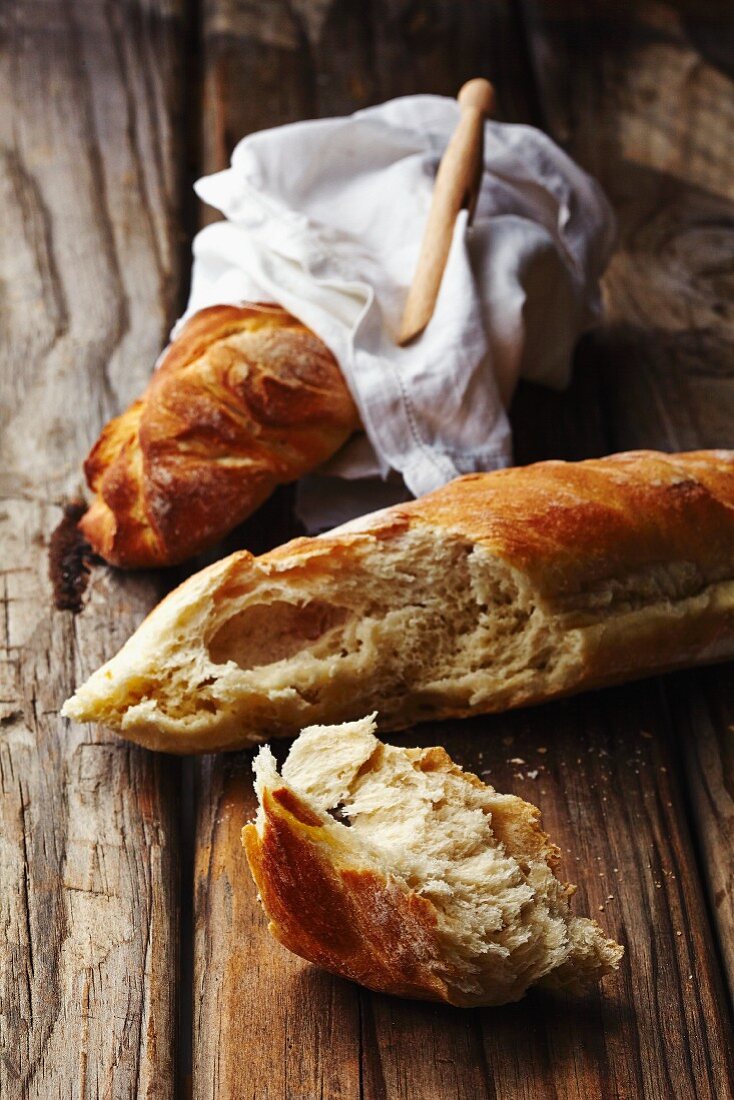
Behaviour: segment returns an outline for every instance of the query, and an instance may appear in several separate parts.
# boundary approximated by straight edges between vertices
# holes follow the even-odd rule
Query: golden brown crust
[[[376,990],[407,997],[457,1003],[440,972],[441,947],[436,934],[436,917],[431,903],[371,869],[339,868],[337,853],[326,855],[328,840],[318,819],[314,826],[310,808],[293,806],[293,793],[281,788],[263,792],[264,825],[261,836],[254,824],[246,826],[242,833],[247,858],[274,936],[291,951],[325,969]]]
[[[297,539],[254,560],[261,568],[292,566],[302,576],[350,569],[364,535],[383,543],[425,526],[460,537],[498,557],[527,578],[536,596],[551,611],[564,615],[568,626],[588,626],[582,657],[569,666],[568,678],[553,685],[535,681],[498,693],[479,707],[432,704],[434,720],[508,709],[694,665],[726,660],[734,654],[734,451],[714,450],[675,454],[646,451],[627,452],[576,463],[553,461],[462,477],[413,502],[396,506],[319,539]],[[684,590],[641,597],[635,585],[647,573],[675,571],[680,566],[689,572]],[[384,728],[400,729],[422,718],[406,705],[404,716]],[[352,716],[348,713],[309,715],[308,721],[338,721]],[[236,568],[230,579],[235,590],[239,580]],[[617,609],[633,612],[637,606],[639,614],[614,614]]]
[[[256,821],[243,829],[242,840],[272,935],[288,949],[318,966],[380,992],[462,1006],[500,1004],[519,999],[532,983],[583,991],[616,968],[624,951],[591,920],[574,917],[567,903],[575,888],[557,879],[558,850],[541,829],[538,808],[516,797],[501,795],[458,767],[441,748],[399,750],[381,745],[364,763],[354,762],[355,776],[382,773],[385,752],[401,754],[415,771],[447,773],[491,796],[491,847],[499,847],[501,859],[515,861],[517,869],[505,882],[521,874],[528,890],[519,909],[509,903],[501,926],[494,925],[468,947],[477,930],[467,918],[472,902],[482,911],[484,882],[475,865],[463,869],[474,884],[450,917],[444,905],[456,884],[446,879],[441,910],[423,891],[426,874],[435,887],[436,868],[413,871],[410,885],[396,869],[389,848],[381,849],[379,829],[371,835],[366,849],[360,842],[361,832],[332,821],[322,804],[290,786],[274,769],[263,776],[256,764],[260,810]],[[469,843],[476,860],[476,820],[438,818],[432,823],[422,818],[424,831],[442,830],[441,851],[444,857],[454,843],[458,862]],[[381,789],[378,781],[366,800],[372,811],[382,798],[384,807],[396,793],[387,780]],[[339,736],[339,729],[315,727],[303,735]],[[443,796],[454,799],[457,810],[465,805],[459,785]],[[505,952],[488,952],[494,935],[500,936]],[[405,840],[420,850],[421,836]],[[398,772],[393,782],[398,789],[405,777]],[[500,903],[498,892],[489,891],[495,905]]]
[[[167,350],[142,398],[106,426],[84,465],[87,481],[97,495],[80,526],[93,548],[111,563],[129,568],[174,564],[210,546],[249,515],[282,483],[292,480],[323,462],[359,427],[358,414],[333,355],[315,335],[277,306],[215,306],[193,315]]]
[[[131,739],[170,752],[201,752],[238,747],[269,736],[293,736],[304,723],[345,721],[379,704],[383,729],[397,729],[422,721],[499,711],[691,665],[734,658],[734,452],[706,451],[683,454],[633,452],[576,464],[554,462],[462,478],[421,499],[362,519],[322,538],[296,540],[260,557],[238,553],[193,576],[158,606],[121,652],[80,688],[65,713],[84,720],[103,720]],[[327,672],[314,660],[312,680],[302,679],[288,698],[290,668],[279,669],[278,692],[258,684],[256,675],[206,648],[229,608],[232,620],[262,584],[263,622],[270,603],[285,599],[297,609],[319,600],[341,607],[341,585],[369,593],[371,570],[378,576],[384,550],[419,572],[409,548],[452,541],[466,550],[477,572],[500,558],[524,610],[510,676],[481,658],[464,685],[465,665],[442,672],[443,680],[424,691],[407,679],[399,692],[370,694],[379,669],[379,653],[365,676],[357,664],[338,661]],[[397,572],[393,598],[381,597],[386,611],[399,610],[406,597]],[[525,642],[525,622],[539,623],[539,643]],[[165,685],[177,676],[175,698]],[[446,608],[446,626],[451,629],[451,608]],[[432,578],[429,561],[423,579]]]
[[[466,475],[418,499],[362,518],[317,539],[297,538],[255,559],[261,567],[306,564],[316,572],[328,568],[329,560],[348,559],[364,535],[383,543],[414,529],[426,526],[462,537],[503,560],[528,577],[543,598],[563,601],[604,581],[629,577],[651,566],[682,562],[695,563],[704,582],[734,577],[734,451],[712,450],[675,454],[647,451],[626,452],[574,463],[553,460],[526,466]]]
[[[544,598],[564,598],[612,578],[623,578],[654,565],[685,561],[695,563],[705,580],[734,576],[734,451],[703,451],[680,454],[634,451],[576,463],[550,461],[483,474],[469,474],[416,501],[386,510],[369,531],[377,538],[390,537],[397,528],[422,524],[459,534],[526,574]],[[272,556],[287,556],[289,547],[281,547]]]

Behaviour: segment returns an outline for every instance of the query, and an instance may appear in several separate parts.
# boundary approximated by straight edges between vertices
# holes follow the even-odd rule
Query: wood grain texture
[[[731,445],[734,420],[734,314],[731,303],[734,286],[734,132],[729,122],[734,111],[734,44],[730,8],[717,2],[705,6],[638,4],[635,19],[609,13],[603,22],[582,18],[544,2],[527,4],[539,88],[551,132],[567,143],[572,153],[598,176],[614,202],[619,217],[620,245],[605,281],[610,323],[586,349],[597,365],[598,398],[610,450],[649,446],[670,450]],[[730,991],[734,996],[734,784],[732,780],[731,667],[666,680],[665,695],[682,762],[695,836]]]
[[[70,688],[117,648],[169,581],[95,569],[81,616],[51,609],[45,545],[66,501],[81,491],[80,460],[102,423],[143,388],[176,306],[177,264],[179,0],[116,6],[51,1],[41,7],[11,3],[3,10],[0,72],[3,211],[0,283],[2,588],[0,691],[0,1094],[4,1097],[169,1096],[174,1093],[177,922],[186,930],[189,880],[177,899],[179,767],[95,732],[61,724],[56,712]],[[254,805],[247,754],[197,763],[193,986],[180,986],[193,1015],[193,1090],[196,1097],[347,1098],[727,1097],[733,1094],[730,1026],[718,972],[722,958],[734,973],[732,866],[732,693],[725,670],[705,670],[505,716],[418,728],[405,743],[442,742],[461,763],[544,807],[546,825],[564,849],[567,875],[581,884],[576,909],[592,913],[629,948],[622,971],[583,1002],[536,994],[511,1009],[465,1012],[380,997],[309,968],[268,939],[238,839]],[[732,140],[730,130],[732,64],[716,3],[700,19],[693,5],[641,5],[634,21],[605,9],[596,20],[575,5],[460,3],[407,0],[293,0],[292,4],[208,0],[203,9],[203,167],[222,167],[236,138],[253,128],[356,107],[417,89],[454,94],[464,79],[480,73],[493,77],[504,118],[540,120],[602,179],[619,209],[622,245],[607,278],[611,325],[583,345],[573,388],[560,396],[523,388],[513,410],[519,458],[582,457],[625,446],[691,447],[731,443]],[[287,491],[227,542],[262,550],[294,532]],[[524,19],[531,32],[534,75],[519,33]]]
[[[177,284],[175,218],[179,153],[173,130],[180,10],[175,0],[145,6],[50,2],[44,5],[6,3],[0,16],[0,131],[3,231],[0,237],[0,514],[0,597],[0,1094],[5,1098],[168,1097],[173,1095],[176,1016],[176,770],[102,732],[69,725],[57,713],[72,687],[118,647],[161,591],[153,580],[95,569],[81,615],[53,609],[46,545],[67,501],[82,490],[81,459],[102,423],[143,386],[172,313]]]
[[[442,743],[461,763],[544,807],[546,825],[567,855],[566,874],[580,885],[576,911],[589,911],[628,946],[621,973],[583,1002],[537,994],[508,1009],[468,1012],[390,999],[347,985],[292,958],[268,938],[238,843],[239,826],[254,809],[248,754],[205,763],[199,773],[196,888],[194,1095],[209,1100],[231,1094],[274,1097],[461,1098],[721,1097],[734,1091],[727,1019],[711,930],[686,813],[689,797],[674,731],[677,721],[664,683],[649,683],[506,716],[420,727],[401,741],[416,744]],[[279,43],[249,22],[253,12],[214,2],[209,5],[206,72],[208,120],[217,139],[207,147],[207,167],[225,164],[232,141],[250,129],[308,115],[352,110],[375,100],[420,89],[453,94],[467,76],[485,73],[495,81],[504,118],[539,119],[538,104],[519,33],[519,14],[510,5],[345,4],[288,6],[292,37]],[[649,372],[657,361],[660,377],[654,401],[667,417],[684,416],[663,381],[665,361],[654,302],[640,320],[628,320],[620,300],[631,279],[670,263],[666,255],[648,258],[644,235],[634,261],[609,277],[615,325],[604,336],[604,369],[598,341],[585,343],[573,388],[562,396],[523,387],[513,410],[519,462],[551,455],[578,459],[610,450],[622,420],[610,401],[610,371],[625,372],[642,390],[627,397],[615,374],[613,392],[636,416],[649,397]],[[540,12],[533,10],[533,39],[543,101],[569,112],[565,138],[601,95],[592,71],[593,59],[559,54],[558,75],[576,66],[584,85],[554,90],[543,66],[544,50],[554,56]],[[260,102],[244,92],[276,55],[277,94]],[[680,306],[679,332],[692,351],[679,375],[686,386],[702,361]],[[617,105],[607,104],[606,127],[587,122],[589,150],[615,133]],[[708,865],[713,890],[727,879],[725,848],[712,844],[718,854]],[[260,528],[261,546],[290,534],[287,515]],[[644,374],[625,363],[625,341],[633,326]],[[695,244],[679,267],[677,297],[687,281],[686,263],[699,262]],[[695,696],[686,695],[690,725],[702,734]],[[717,807],[727,800],[724,768],[718,772]],[[722,711],[707,698],[699,700],[710,720]],[[627,80],[640,80],[633,51]],[[709,443],[691,430],[688,446]],[[659,201],[657,192],[644,191],[651,208]],[[645,103],[629,104],[631,118]],[[665,445],[659,437],[637,443]],[[238,947],[227,959],[225,943]],[[630,199],[640,198],[631,179]]]

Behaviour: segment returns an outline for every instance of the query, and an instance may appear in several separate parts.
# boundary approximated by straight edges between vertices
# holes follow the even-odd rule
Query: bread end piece
[[[374,717],[339,726],[306,728],[295,743],[280,774],[269,748],[261,748],[255,763],[259,810],[257,819],[243,829],[243,844],[273,935],[292,952],[330,971],[381,992],[463,1006],[496,1005],[518,1000],[532,984],[582,993],[619,966],[624,949],[606,935],[595,921],[572,915],[568,901],[574,889],[556,878],[558,851],[540,827],[538,808],[514,796],[502,795],[458,767],[441,748],[403,749],[381,743],[374,734]]]
[[[95,551],[113,565],[125,568],[147,568],[177,564],[212,546],[259,507],[278,485],[292,481],[332,456],[360,426],[358,412],[334,356],[316,335],[276,304],[215,305],[191,315],[162,356],[142,397],[106,425],[85,462],[85,476],[95,496],[79,527]]]

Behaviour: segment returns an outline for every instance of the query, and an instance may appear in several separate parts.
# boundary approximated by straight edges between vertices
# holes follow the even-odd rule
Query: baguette
[[[142,398],[107,425],[85,461],[85,476],[96,496],[79,526],[94,550],[112,564],[124,567],[149,567],[175,564],[211,546],[253,512],[282,483],[294,480],[331,457],[359,426],[358,414],[336,360],[320,339],[278,306],[215,306],[195,313],[166,351]]]
[[[84,721],[98,721],[147,746],[174,752],[202,752],[243,746],[270,736],[294,736],[307,722],[332,724],[379,709],[381,730],[394,730],[424,720],[502,710],[682,666],[723,660],[734,655],[734,452],[710,451],[680,455],[634,452],[579,463],[551,462],[460,478],[430,495],[352,523],[324,537],[296,540],[256,559],[242,551],[194,575],[160,604],[116,657],[95,673],[66,705],[63,714]]]
[[[326,969],[382,992],[464,1006],[497,1005],[520,999],[531,984],[582,993],[619,966],[624,949],[606,935],[594,920],[573,915],[568,902],[575,889],[556,878],[560,852],[539,826],[539,810],[516,796],[501,794],[455,765],[442,748],[404,749],[382,744],[374,735],[374,720],[367,719],[340,726],[307,728],[294,744],[280,776],[269,748],[262,748],[254,764],[260,808],[255,822],[243,829],[243,843],[272,934],[292,952]]]

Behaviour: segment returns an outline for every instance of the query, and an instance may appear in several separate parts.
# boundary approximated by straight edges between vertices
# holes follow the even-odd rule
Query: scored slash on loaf
[[[243,843],[273,935],[291,951],[337,974],[383,992],[464,1006],[497,1005],[520,999],[531,984],[581,993],[617,967],[624,951],[591,919],[573,916],[568,902],[575,889],[556,878],[560,852],[539,826],[539,810],[519,797],[501,794],[457,766],[442,748],[404,749],[381,743],[374,735],[374,720],[364,719],[343,726],[304,729],[279,774],[269,748],[262,748],[254,764],[260,808],[255,822],[243,829]]]
[[[552,462],[464,477],[425,497],[354,522],[322,538],[296,540],[258,558],[241,551],[192,576],[158,606],[118,654],[91,677],[64,706],[63,714],[78,720],[103,722],[128,738],[153,748],[182,753],[237,748],[271,736],[294,736],[305,724],[340,722],[379,709],[381,729],[398,729],[423,720],[502,710],[682,666],[734,657],[734,452],[710,451],[680,455],[634,452],[578,463]]]

